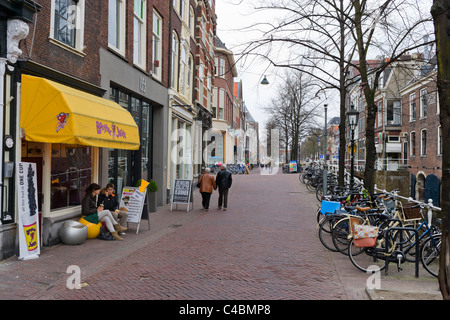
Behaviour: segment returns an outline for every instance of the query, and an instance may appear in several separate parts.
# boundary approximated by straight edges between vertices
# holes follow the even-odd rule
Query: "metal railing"
[[[414,203],[421,204],[427,211],[427,221],[430,226],[432,224],[433,214],[433,210],[441,213],[442,209],[433,205],[433,200],[429,198],[427,202],[416,200],[411,197],[405,197],[401,196],[396,192],[389,191],[377,188],[375,184],[374,188],[377,192],[390,193],[394,193],[397,198],[405,200],[410,203]],[[334,165],[329,165],[328,168],[329,171],[337,175],[339,170],[338,171],[338,166]],[[363,185],[363,180],[356,177],[354,177],[355,184],[359,186]],[[350,174],[344,169],[345,177],[345,183],[349,183],[350,178]]]

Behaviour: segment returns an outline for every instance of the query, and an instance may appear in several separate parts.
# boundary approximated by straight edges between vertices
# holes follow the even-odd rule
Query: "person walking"
[[[209,173],[211,172],[210,168],[206,168],[205,173],[200,176],[198,182],[200,185],[200,192],[202,196],[202,203],[203,207],[207,212],[209,209],[209,205],[212,192],[217,189],[216,183],[214,177]]]
[[[227,209],[228,191],[232,184],[232,173],[227,170],[225,165],[221,165],[220,170],[217,174],[216,179],[216,183],[219,189],[218,210],[222,209],[222,203],[223,205],[223,210],[226,211]]]

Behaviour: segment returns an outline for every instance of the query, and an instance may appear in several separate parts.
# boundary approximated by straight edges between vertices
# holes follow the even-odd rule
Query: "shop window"
[[[81,201],[85,194],[85,191],[91,182],[92,168],[92,147],[87,147],[74,145],[58,144],[52,144],[51,173],[51,199],[50,210],[73,206],[81,205]]]

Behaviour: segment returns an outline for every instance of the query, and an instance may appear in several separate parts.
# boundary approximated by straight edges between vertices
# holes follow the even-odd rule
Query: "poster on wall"
[[[122,194],[120,199],[119,210],[128,212],[127,223],[137,223],[138,225],[136,234],[138,233],[143,210],[146,198],[147,189],[140,187],[133,187],[125,186],[122,190]]]
[[[19,260],[25,260],[38,258],[40,253],[39,225],[39,221],[37,193],[37,176],[36,165],[35,163],[19,162],[17,166],[16,175],[16,182],[18,194],[19,235]]]

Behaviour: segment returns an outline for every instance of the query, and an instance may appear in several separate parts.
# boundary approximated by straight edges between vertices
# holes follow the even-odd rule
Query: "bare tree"
[[[442,140],[443,145],[442,150],[442,185],[441,208],[443,213],[442,226],[442,242],[439,274],[438,278],[441,292],[445,300],[450,300],[450,216],[450,142],[448,138],[450,134],[450,36],[448,32],[450,24],[450,4],[448,0],[434,0],[431,11],[434,21],[435,33],[437,44],[438,72],[438,77],[437,81],[440,107],[440,120],[443,137],[448,137]]]
[[[300,139],[306,130],[313,122],[318,115],[317,111],[318,107],[317,101],[318,99],[315,95],[317,84],[312,78],[303,72],[294,71],[292,72],[285,72],[284,81],[279,90],[278,95],[266,109],[270,116],[271,120],[282,133],[282,136],[285,143],[285,147],[290,149],[290,158],[285,160],[298,160],[300,148]]]
[[[367,110],[365,138],[366,138],[366,157],[364,177],[364,184],[370,193],[374,193],[376,152],[375,143],[375,123],[378,110],[374,100],[381,74],[387,67],[406,53],[428,44],[423,42],[421,38],[427,30],[426,26],[431,20],[430,16],[421,16],[421,3],[416,0],[405,0],[401,1],[387,0],[380,6],[365,0],[351,0],[354,12],[352,18],[352,36],[355,42],[359,58],[358,65],[355,65],[359,72]],[[369,53],[380,54],[383,58],[376,68],[368,68],[367,59]]]
[[[344,182],[346,139],[345,133],[346,125],[346,104],[347,88],[353,83],[345,76],[348,65],[347,59],[351,60],[355,50],[354,46],[348,44],[351,25],[347,23],[352,7],[350,2],[345,0],[315,0],[311,1],[299,0],[292,0],[286,1],[279,0],[275,1],[261,1],[254,5],[255,11],[283,12],[283,16],[279,21],[259,23],[248,27],[261,30],[262,38],[251,42],[241,53],[246,56],[254,56],[261,57],[270,62],[272,66],[280,68],[289,68],[306,74],[313,79],[320,81],[321,85],[316,88],[316,95],[329,90],[336,90],[340,95],[339,107],[340,117],[339,133],[340,137],[339,160],[339,182],[342,186]]]

